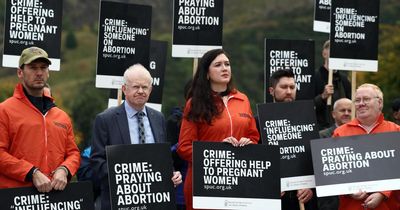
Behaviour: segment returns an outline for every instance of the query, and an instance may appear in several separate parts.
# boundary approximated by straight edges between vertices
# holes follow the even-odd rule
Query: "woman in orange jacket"
[[[234,146],[244,146],[250,144],[256,144],[259,140],[259,135],[247,96],[237,90],[233,87],[230,62],[225,52],[221,49],[207,51],[200,60],[189,94],[189,99],[186,104],[184,111],[184,117],[182,121],[179,140],[178,153],[181,157],[189,163],[187,175],[184,188],[185,199],[187,210],[193,209],[192,204],[192,145],[193,141],[209,141],[230,143]]]

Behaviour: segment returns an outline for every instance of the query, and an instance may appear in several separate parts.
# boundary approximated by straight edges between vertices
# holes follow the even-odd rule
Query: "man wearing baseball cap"
[[[17,73],[20,83],[16,85],[13,96],[9,98],[0,104],[0,188],[11,188],[27,186],[35,186],[39,192],[48,192],[52,190],[63,190],[69,180],[76,172],[80,163],[80,154],[75,141],[71,121],[67,114],[54,104],[54,100],[44,88],[49,77],[49,66],[51,63],[46,52],[42,49],[37,47],[30,47],[22,51],[19,62],[19,67]]]
[[[48,64],[49,66],[51,63],[51,61],[49,60],[47,52],[40,48],[36,47],[31,47],[23,50],[21,56],[19,60],[19,68],[26,64],[30,64],[32,62],[36,60],[40,60]]]

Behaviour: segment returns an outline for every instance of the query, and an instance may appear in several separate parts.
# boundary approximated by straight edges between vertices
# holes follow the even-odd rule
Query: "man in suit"
[[[332,114],[332,118],[334,119],[335,123],[335,124],[330,127],[323,130],[319,131],[319,134],[321,138],[330,138],[332,135],[334,130],[338,127],[350,121],[351,120],[352,102],[350,99],[346,98],[341,98],[334,103]]]
[[[93,173],[100,182],[101,209],[106,210],[111,210],[107,167],[105,147],[108,145],[127,144],[161,143],[166,141],[166,135],[165,120],[163,114],[145,105],[149,98],[152,88],[152,77],[146,68],[139,64],[135,64],[127,69],[124,74],[124,83],[122,86],[122,90],[125,95],[125,102],[117,107],[111,108],[97,115],[94,124],[92,148],[91,161],[91,165],[93,169]],[[182,181],[180,172],[174,172],[172,179],[174,185],[179,185]]]
[[[332,103],[341,98],[351,98],[351,84],[347,77],[347,75],[342,71],[333,70],[333,76],[331,85],[327,84],[328,82],[329,68],[330,46],[330,40],[328,40],[324,43],[322,51],[322,55],[324,62],[322,66],[315,72],[315,92],[314,105],[315,103],[317,121],[320,130],[327,128],[334,124],[334,120],[331,116],[332,106],[327,106],[327,100],[331,95],[332,99]]]

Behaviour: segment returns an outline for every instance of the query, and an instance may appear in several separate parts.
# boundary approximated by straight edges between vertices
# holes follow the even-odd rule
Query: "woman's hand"
[[[242,147],[246,145],[252,144],[253,143],[249,138],[243,137],[239,140],[239,146]]]
[[[238,141],[235,137],[229,137],[225,138],[222,142],[229,143],[233,145],[235,147],[242,147],[249,144],[252,144],[252,142],[249,138],[243,137]]]
[[[231,137],[228,137],[222,140],[224,141],[221,142],[229,143],[233,145],[235,147],[239,146],[239,142],[235,137],[229,136]]]

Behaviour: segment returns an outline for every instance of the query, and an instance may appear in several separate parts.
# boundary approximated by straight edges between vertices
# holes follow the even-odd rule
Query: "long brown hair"
[[[188,95],[191,100],[191,108],[188,114],[187,119],[194,122],[205,122],[210,125],[212,121],[213,117],[220,115],[222,111],[222,106],[221,106],[215,102],[215,97],[220,97],[213,91],[212,91],[210,82],[207,77],[210,65],[215,58],[221,54],[228,56],[223,49],[214,49],[205,53],[199,61],[196,73],[195,74],[191,88]],[[233,78],[231,74],[231,78],[227,86],[226,92],[231,92],[233,89],[234,91]]]

